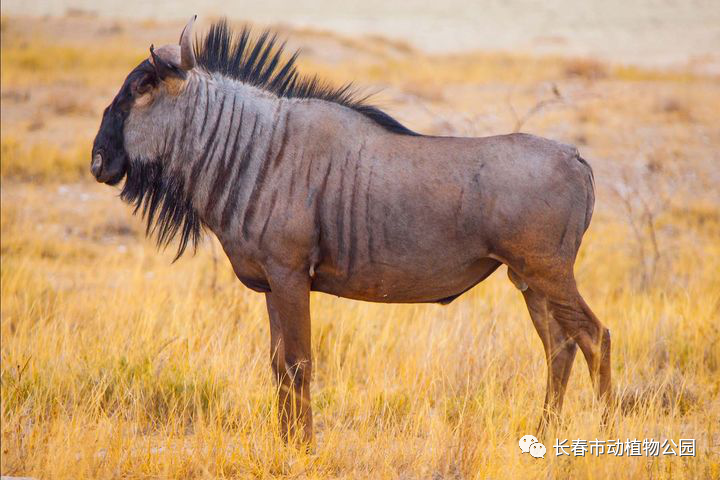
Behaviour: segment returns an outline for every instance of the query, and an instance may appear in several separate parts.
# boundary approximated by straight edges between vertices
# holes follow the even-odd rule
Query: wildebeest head
[[[191,42],[192,27],[196,17],[195,15],[184,28],[178,45],[168,45],[157,48],[150,46],[150,57],[142,62],[128,75],[118,93],[104,112],[100,128],[94,141],[92,152],[91,171],[97,181],[113,185],[121,181],[127,172],[130,160],[137,160],[132,150],[141,151],[146,158],[152,158],[153,145],[163,140],[156,134],[164,123],[163,118],[169,105],[182,92],[188,73],[197,64]],[[141,128],[125,129],[127,121],[130,115],[140,115],[147,121],[141,122]]]

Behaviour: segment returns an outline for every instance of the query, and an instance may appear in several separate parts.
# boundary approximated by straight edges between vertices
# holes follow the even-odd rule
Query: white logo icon
[[[535,458],[543,458],[546,452],[546,448],[543,444],[538,442],[538,440],[535,436],[531,435],[524,435],[519,441],[519,446],[522,453],[530,453],[531,456]]]
[[[535,458],[544,458],[544,456],[546,452],[546,447],[541,443],[537,442],[533,444],[532,444],[530,448],[530,455]]]
[[[531,445],[538,442],[537,438],[532,435],[526,435],[521,438],[519,442],[519,446],[523,454],[524,453],[529,453]]]

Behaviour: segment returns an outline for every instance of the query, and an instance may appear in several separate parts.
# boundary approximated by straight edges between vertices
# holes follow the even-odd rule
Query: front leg
[[[278,412],[281,435],[286,441],[296,439],[306,444],[311,444],[313,440],[312,415],[310,399],[310,387],[312,370],[311,349],[311,335],[309,302],[310,278],[297,272],[280,269],[269,273],[270,292],[266,294],[266,298],[271,330],[271,364],[278,389]]]

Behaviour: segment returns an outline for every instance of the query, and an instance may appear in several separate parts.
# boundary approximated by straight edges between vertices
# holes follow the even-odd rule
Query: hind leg
[[[588,365],[589,372],[599,400],[603,401],[607,408],[604,417],[605,423],[612,407],[611,362],[611,343],[609,330],[600,322],[579,293],[573,281],[572,287],[568,286],[563,295],[552,296],[548,298],[548,308],[550,313],[567,335],[576,341],[582,351]]]
[[[541,435],[548,426],[559,421],[565,393],[577,349],[577,344],[571,337],[567,335],[555,319],[548,313],[546,299],[529,288],[523,294],[534,325],[543,342],[545,350],[548,371],[546,396],[543,411],[538,429]]]
[[[570,298],[549,298],[548,305],[552,316],[561,326],[565,332],[577,342],[587,362],[591,378],[600,399],[605,399],[610,395],[611,383],[610,358],[610,332],[597,318],[589,308],[582,297],[577,293]]]
[[[543,295],[547,300],[547,309],[549,314],[565,334],[578,344],[586,360],[592,381],[599,399],[605,404],[606,408],[603,420],[605,424],[613,406],[611,379],[611,349],[610,332],[599,320],[591,310],[578,291],[572,271],[572,266],[563,262],[543,263],[530,266],[526,264],[522,276],[531,289]]]
[[[548,312],[546,298],[528,287],[510,268],[508,273],[511,280],[522,292],[534,326],[542,342],[545,351],[547,366],[547,376],[546,393],[543,410],[538,429],[538,436],[542,435],[549,426],[559,421],[561,411],[568,380],[570,375],[577,348],[576,342],[564,331],[560,325]]]

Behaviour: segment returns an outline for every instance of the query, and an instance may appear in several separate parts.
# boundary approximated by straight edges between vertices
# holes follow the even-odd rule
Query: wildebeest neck
[[[287,102],[240,82],[217,75],[209,75],[196,72],[188,76],[188,83],[179,97],[160,101],[151,116],[142,110],[132,112],[127,121],[126,142],[132,161],[133,177],[128,175],[130,188],[124,197],[129,200],[155,197],[146,192],[159,191],[158,199],[176,199],[172,204],[190,208],[193,212],[170,209],[175,219],[194,220],[186,227],[176,226],[186,235],[194,236],[195,223],[201,222],[217,233],[232,226],[243,213],[252,214],[252,208],[247,205],[258,192],[256,185],[261,184],[268,171],[268,166],[278,154],[288,114]],[[141,172],[150,176],[141,181],[135,175]],[[153,159],[151,163],[144,162],[145,158]]]

